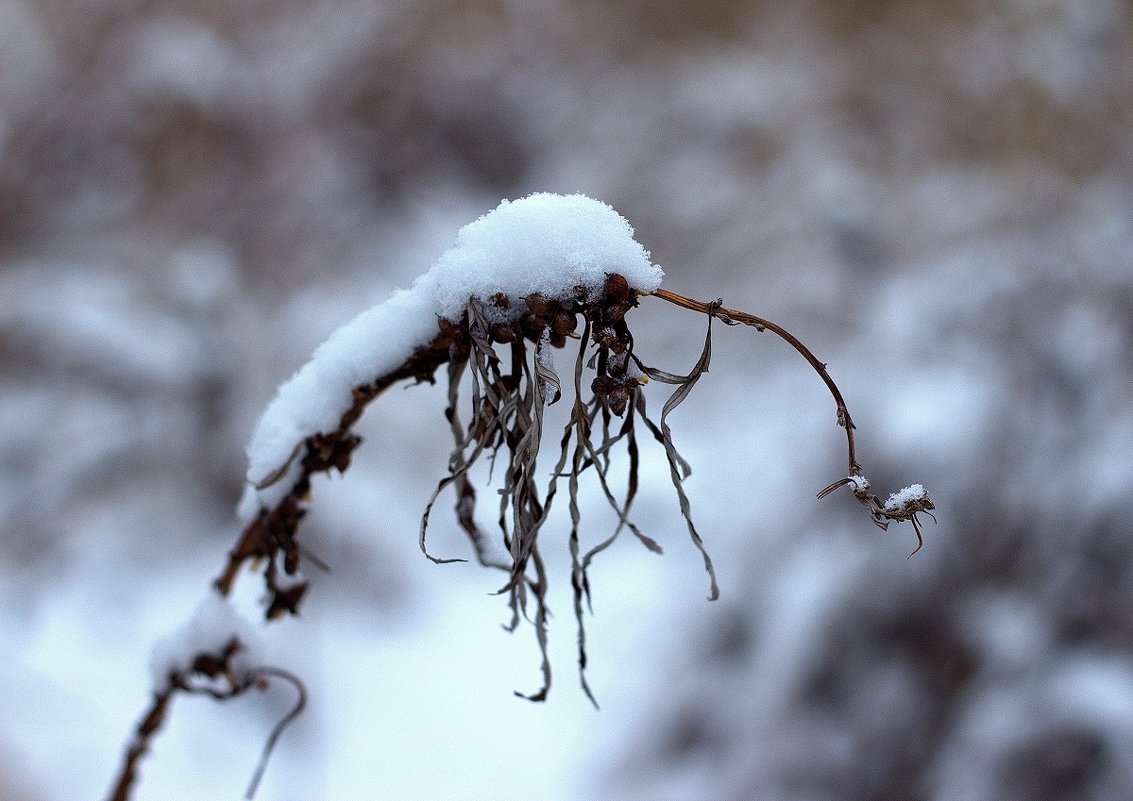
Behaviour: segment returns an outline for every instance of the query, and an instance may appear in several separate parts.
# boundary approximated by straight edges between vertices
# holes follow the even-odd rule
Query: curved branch
[[[743,311],[723,307],[720,300],[710,303],[695,300],[664,289],[659,288],[648,294],[678,306],[716,318],[729,325],[743,324],[753,327],[758,331],[769,330],[788,343],[799,352],[816,371],[828,388],[836,403],[838,424],[845,429],[847,438],[849,473],[854,476],[861,473],[861,467],[857,460],[853,433],[855,426],[839,389],[827,371],[825,363],[820,361],[799,339],[776,323]]]
[[[259,762],[245,794],[246,799],[253,798],[263,775],[272,752],[278,740],[285,728],[301,714],[307,704],[307,693],[303,682],[296,676],[288,671],[279,668],[265,667],[257,670],[256,674],[259,681],[264,683],[266,689],[267,677],[275,677],[283,680],[292,685],[297,691],[296,703],[288,713],[278,721],[269,736],[264,748]]]

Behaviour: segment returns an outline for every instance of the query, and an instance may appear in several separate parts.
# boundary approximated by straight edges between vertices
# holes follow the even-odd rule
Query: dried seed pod
[[[577,318],[575,314],[560,310],[553,315],[550,325],[552,333],[561,337],[565,337],[566,335],[575,331],[578,324]]]
[[[618,336],[614,329],[609,327],[596,327],[593,332],[592,337],[592,341],[601,348],[612,348],[618,342]]]
[[[605,375],[601,375],[592,380],[591,389],[594,395],[607,395],[611,392],[616,389],[617,385],[614,379]]]
[[[510,325],[501,323],[494,326],[491,330],[490,335],[492,340],[501,343],[510,343],[514,341],[516,337],[516,330]]]
[[[618,385],[606,396],[608,405],[611,412],[615,415],[619,417],[623,415],[627,407],[632,391],[630,387],[625,385]]]
[[[510,309],[510,300],[506,293],[498,292],[491,296],[490,301],[493,306],[505,310]]]
[[[619,322],[623,319],[625,314],[632,306],[630,300],[621,300],[607,307],[605,311],[605,318],[611,322]]]
[[[607,298],[616,301],[622,301],[628,298],[631,290],[627,280],[623,275],[615,273],[610,273],[605,276],[604,289]]]
[[[534,315],[548,319],[554,314],[557,304],[540,293],[533,293],[524,298],[524,302]]]

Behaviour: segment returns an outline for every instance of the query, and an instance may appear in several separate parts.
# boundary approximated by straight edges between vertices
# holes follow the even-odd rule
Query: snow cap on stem
[[[235,641],[239,646],[230,663],[237,672],[244,672],[255,667],[258,638],[253,626],[239,614],[228,600],[215,591],[210,591],[197,607],[192,617],[176,631],[156,644],[151,655],[151,667],[155,687],[160,688],[166,685],[171,675],[191,673],[198,656],[220,656]]]
[[[650,262],[649,252],[634,239],[632,226],[609,205],[579,194],[565,195],[542,193],[503,203],[458,231],[456,244],[407,290],[402,290],[335,331],[315,352],[311,360],[281,386],[258,423],[247,450],[249,461],[246,490],[239,506],[240,518],[249,523],[264,508],[271,509],[285,497],[302,471],[295,455],[308,436],[337,429],[342,412],[350,405],[352,388],[394,371],[437,335],[437,317],[458,321],[470,297],[481,300],[496,314],[506,318],[506,308],[523,309],[522,298],[537,292],[552,300],[570,296],[580,287],[593,296],[602,293],[607,274],[622,274],[632,289],[645,294],[659,288],[664,271]],[[288,464],[282,476],[272,475]],[[264,486],[269,475],[277,479]]]

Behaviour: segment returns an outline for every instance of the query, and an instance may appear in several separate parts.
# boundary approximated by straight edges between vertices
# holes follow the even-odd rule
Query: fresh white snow
[[[920,484],[913,484],[889,495],[884,505],[884,512],[897,512],[909,510],[913,504],[918,504],[928,499],[927,490]]]
[[[166,686],[170,674],[188,669],[199,654],[220,654],[235,637],[243,646],[233,658],[232,664],[238,673],[255,665],[258,637],[251,624],[240,615],[228,600],[215,591],[210,591],[197,607],[192,617],[170,635],[156,644],[151,654],[151,668],[155,689]]]
[[[515,302],[536,291],[552,298],[568,297],[578,285],[597,292],[608,273],[621,273],[633,288],[646,293],[660,287],[663,271],[650,262],[650,253],[634,239],[631,225],[609,205],[580,194],[566,195],[539,193],[514,201],[508,201],[459,230],[456,245],[442,255],[433,268],[416,282],[413,290],[434,296],[438,314],[450,319],[459,318],[469,297],[485,299],[502,292]]]
[[[341,414],[349,406],[352,388],[392,371],[437,334],[437,317],[458,321],[470,297],[486,301],[500,294],[507,296],[512,315],[524,307],[522,298],[537,292],[555,300],[569,297],[579,285],[591,293],[600,292],[608,273],[619,273],[640,293],[658,289],[664,272],[650,261],[650,253],[634,239],[632,226],[609,205],[580,194],[564,195],[541,193],[505,202],[458,231],[456,243],[414,285],[362,314],[333,333],[302,368],[281,386],[257,425],[248,448],[247,485],[239,507],[240,517],[247,523],[263,508],[273,508],[288,492],[302,469],[292,455],[308,435],[336,429]],[[289,462],[287,471],[269,486],[257,488]],[[495,314],[506,317],[508,312],[497,308]]]

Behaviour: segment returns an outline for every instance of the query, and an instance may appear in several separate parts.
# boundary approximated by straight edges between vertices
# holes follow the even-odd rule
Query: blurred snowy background
[[[148,651],[193,610],[234,538],[246,439],[274,389],[332,329],[425,271],[463,225],[507,198],[535,191],[587,192],[627,216],[676,291],[741,307],[786,325],[828,362],[859,425],[860,458],[879,493],[923,481],[939,508],[919,554],[908,525],[877,531],[847,493],[816,501],[813,493],[844,472],[843,440],[821,381],[778,339],[719,327],[713,371],[672,419],[678,444],[696,469],[687,491],[719,570],[723,598],[714,605],[660,463],[637,505],[639,522],[667,548],[658,558],[626,539],[594,564],[590,678],[603,709],[595,713],[576,685],[566,546],[550,548],[556,686],[543,706],[512,697],[538,688],[538,659],[530,629],[507,636],[498,576],[468,565],[433,566],[416,551],[416,521],[448,454],[440,388],[396,390],[370,409],[352,471],[318,488],[304,542],[333,568],[316,580],[302,617],[268,631],[278,660],[308,681],[311,708],[282,738],[259,799],[774,799],[1037,801],[1133,798],[1133,6],[1120,0],[881,0],[822,2],[527,0],[294,2],[259,0],[0,0],[0,792],[13,801],[96,798],[105,792],[149,691]],[[293,700],[283,687],[230,704],[181,698],[143,769],[137,799],[239,797],[270,728]],[[641,353],[660,367],[687,370],[700,348],[701,319],[650,301],[633,315]],[[465,555],[455,524],[438,512],[431,540],[438,554]]]

